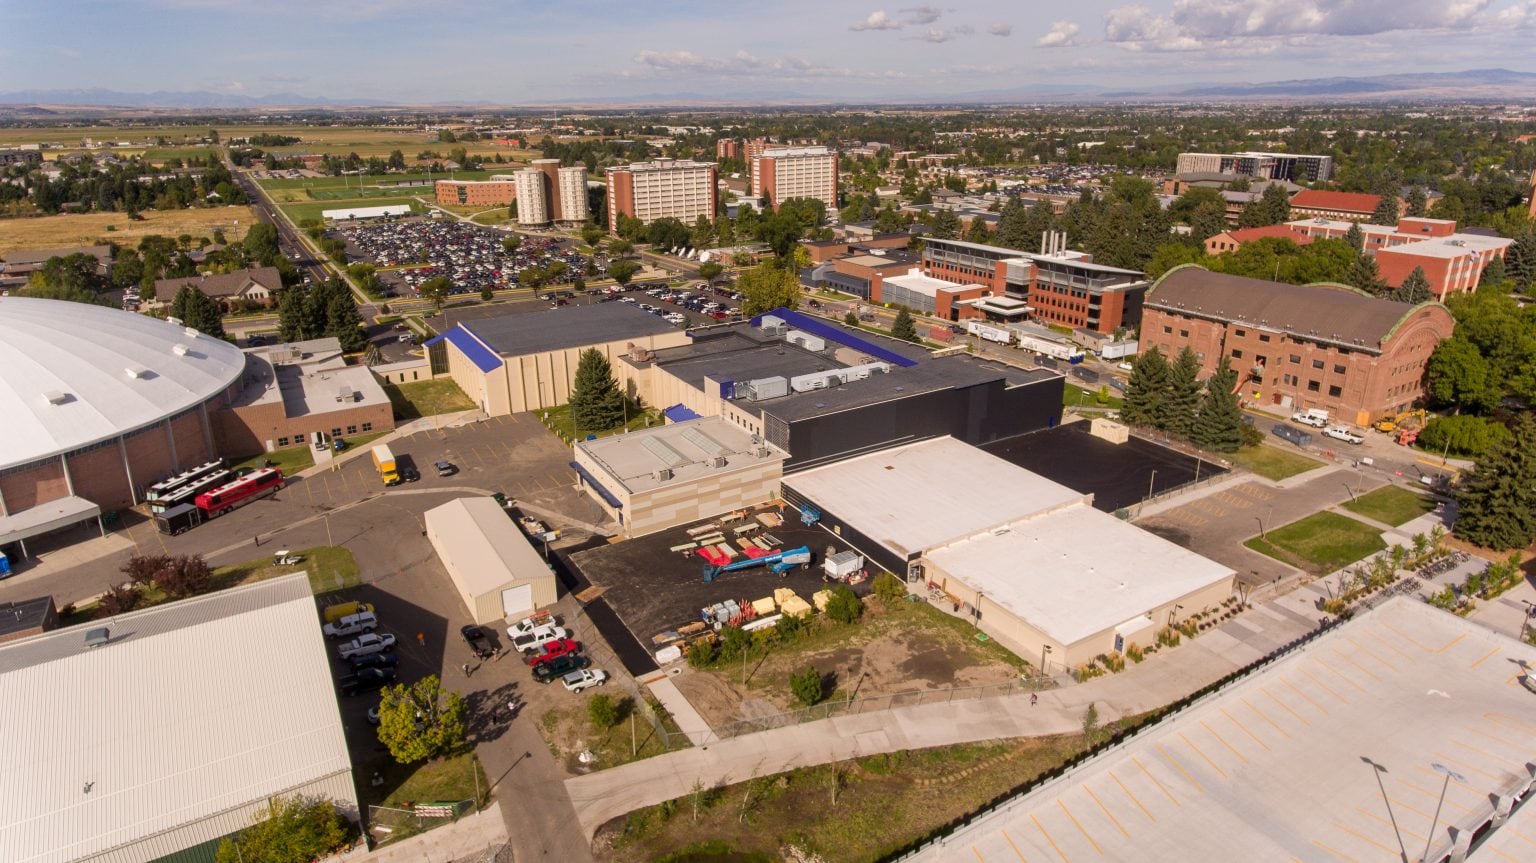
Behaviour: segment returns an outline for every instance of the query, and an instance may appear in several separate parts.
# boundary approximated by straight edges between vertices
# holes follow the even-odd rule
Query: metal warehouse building
[[[482,625],[553,604],[557,598],[556,576],[548,564],[497,502],[488,496],[456,499],[427,511],[424,516],[427,535],[448,572],[473,620]]]
[[[1152,644],[1159,628],[1220,603],[1234,591],[1234,571],[1093,508],[1089,497],[947,436],[886,450],[785,476],[783,498],[792,505],[816,510],[822,523],[875,562],[970,616],[979,628],[1021,656],[1056,670],[1085,664],[1097,655]]]
[[[0,646],[0,790],[0,859],[12,863],[145,863],[174,855],[178,861],[211,861],[218,839],[249,826],[273,797],[299,794],[328,797],[354,821],[359,807],[325,645],[307,575],[298,574],[115,617],[104,642],[91,647],[86,626],[66,628]]]

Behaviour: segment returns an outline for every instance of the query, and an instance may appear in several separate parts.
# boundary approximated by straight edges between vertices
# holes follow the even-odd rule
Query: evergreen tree
[[[171,304],[171,315],[181,320],[183,325],[216,338],[224,338],[221,315],[217,302],[208,297],[195,287],[190,285],[184,285],[178,291]]]
[[[609,361],[597,349],[587,348],[580,356],[569,403],[570,413],[578,436],[614,428],[623,423],[626,406],[613,375]]]
[[[1272,223],[1268,222],[1268,211],[1260,198],[1254,198],[1247,202],[1240,211],[1238,221],[1238,228],[1249,228],[1262,227]]]
[[[843,321],[847,326],[856,327],[859,325],[859,320],[852,308],[851,308],[846,311]]]
[[[1512,438],[1499,443],[1469,474],[1464,474],[1455,495],[1459,506],[1459,513],[1453,528],[1456,535],[1479,546],[1500,550],[1523,548],[1536,541],[1536,421],[1528,414],[1520,414],[1514,422]]]
[[[1192,439],[1201,448],[1216,452],[1235,452],[1241,444],[1242,415],[1236,392],[1238,374],[1231,367],[1227,357],[1222,356],[1216,370],[1206,382],[1198,413],[1191,432]]]
[[[1536,233],[1528,231],[1515,238],[1515,242],[1506,252],[1505,266],[1508,279],[1513,281],[1515,290],[1528,295],[1532,293],[1533,283],[1536,283]]]
[[[338,338],[342,351],[348,353],[356,353],[367,349],[369,342],[366,334],[362,328],[362,321],[356,305],[350,296],[343,294],[333,294],[327,308],[326,336]]]
[[[901,306],[894,320],[891,332],[892,337],[911,342],[919,342],[920,338],[913,319],[907,308]]]
[[[1406,215],[1413,217],[1422,217],[1428,214],[1428,196],[1426,190],[1421,186],[1415,186],[1411,188],[1406,198],[1407,210]]]
[[[1169,371],[1169,384],[1166,397],[1162,401],[1155,425],[1170,434],[1180,437],[1189,437],[1199,409],[1202,385],[1199,379],[1200,362],[1191,348],[1185,346],[1180,352]]]
[[[1391,192],[1380,196],[1380,201],[1371,218],[1371,224],[1387,226],[1393,226],[1397,224],[1399,217],[1399,197]]]
[[[965,241],[981,244],[990,244],[994,238],[984,219],[978,216],[973,218],[964,235]]]
[[[959,237],[961,230],[961,224],[958,215],[951,210],[944,209],[932,214],[930,229],[930,236],[939,239],[955,239]]]
[[[278,318],[279,338],[286,342],[301,341],[311,337],[309,330],[310,322],[307,311],[307,289],[302,286],[293,286],[282,291],[278,303]]]
[[[1264,190],[1261,196],[1260,201],[1264,209],[1267,224],[1272,225],[1282,224],[1290,219],[1290,197],[1285,188],[1279,182],[1271,182]]]
[[[1422,267],[1416,267],[1404,280],[1400,286],[1389,293],[1388,298],[1400,302],[1408,303],[1414,305],[1432,300],[1434,296],[1427,275]]]
[[[1345,283],[1360,290],[1375,296],[1379,296],[1387,290],[1387,284],[1381,279],[1378,265],[1372,256],[1361,254],[1345,276]]]
[[[1000,211],[998,226],[995,239],[998,244],[1010,248],[1022,250],[1026,247],[1020,244],[1027,240],[1026,223],[1028,215],[1028,208],[1022,200],[1016,196],[1010,198]]]
[[[1478,289],[1487,288],[1491,290],[1502,290],[1507,277],[1505,261],[1502,257],[1495,255],[1483,272],[1481,276]]]
[[[1158,348],[1153,347],[1138,358],[1127,384],[1120,413],[1122,420],[1128,424],[1138,426],[1152,426],[1163,413],[1162,404],[1167,395],[1170,373],[1169,365]]]
[[[1363,253],[1364,243],[1364,234],[1358,222],[1351,222],[1350,226],[1344,238],[1357,254]]]
[[[1226,230],[1227,228],[1225,207],[1221,202],[1205,201],[1196,206],[1190,217],[1190,237],[1196,244],[1203,244],[1208,239]]]

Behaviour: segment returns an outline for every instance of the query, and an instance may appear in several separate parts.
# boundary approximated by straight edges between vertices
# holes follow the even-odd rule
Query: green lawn
[[[317,191],[352,188],[387,185],[408,181],[449,179],[449,173],[437,172],[429,176],[425,174],[392,174],[349,176],[328,176],[309,178],[256,180],[258,185],[267,190],[300,189],[309,188]],[[486,180],[494,173],[508,173],[509,167],[497,166],[500,170],[464,171],[452,171],[452,178],[462,180]],[[431,194],[432,187],[428,185],[411,187]]]
[[[1268,479],[1278,481],[1322,466],[1321,462],[1267,445],[1260,445],[1256,447],[1246,447],[1228,456],[1234,463]]]
[[[1101,408],[1119,410],[1123,404],[1123,399],[1115,395],[1113,390],[1109,390],[1107,386],[1100,390],[1090,390],[1074,385],[1064,386],[1063,407]],[[1102,391],[1104,395],[1104,400],[1100,402],[1099,397]]]
[[[1375,490],[1343,504],[1344,508],[1361,515],[1395,527],[1421,515],[1435,510],[1436,502],[1433,498],[1393,485],[1389,485]]]
[[[441,414],[474,409],[475,405],[451,378],[444,377],[425,381],[418,381],[395,385],[385,385],[384,389],[390,400],[396,421],[408,421]]]
[[[386,754],[356,767],[361,802],[365,808],[375,805],[390,808],[377,811],[373,825],[389,825],[390,831],[382,841],[393,842],[421,832],[422,827],[435,827],[451,823],[450,819],[423,820],[418,824],[408,818],[400,819],[398,810],[407,809],[406,804],[475,802],[466,804],[460,815],[471,814],[489,801],[489,783],[482,766],[472,751],[404,766]],[[375,776],[382,781],[377,785],[373,784]]]
[[[268,460],[275,462],[275,466],[281,469],[287,477],[314,466],[313,450],[308,444],[279,449],[270,453],[261,453],[233,463],[231,468],[263,468]]]
[[[549,428],[567,440],[572,439],[579,433],[582,438],[592,435],[599,437],[661,425],[664,421],[658,411],[647,409],[637,409],[632,406],[626,424],[607,429],[596,430],[583,428],[576,429],[570,415],[568,405],[561,405],[552,408],[542,409],[536,412],[540,420]]]
[[[1247,541],[1246,547],[1316,574],[1331,572],[1383,549],[1385,545],[1376,528],[1338,514],[1324,511],[1316,513]]]

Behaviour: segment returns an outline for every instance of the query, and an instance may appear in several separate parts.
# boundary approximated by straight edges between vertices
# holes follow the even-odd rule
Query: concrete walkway
[[[634,810],[688,795],[697,782],[712,788],[805,767],[881,753],[1004,738],[1062,734],[1081,730],[1083,713],[1090,703],[1097,704],[1101,723],[1149,711],[1188,695],[1316,628],[1320,618],[1312,608],[1315,597],[1310,591],[1256,607],[1174,650],[1162,652],[1123,672],[1074,686],[1039,693],[1039,703],[1031,706],[1028,694],[908,707],[803,723],[685,749],[567,780],[565,786],[583,829],[589,837],[606,822]]]
[[[506,844],[508,836],[506,821],[499,805],[491,805],[480,812],[462,818],[455,822],[385,846],[373,852],[356,852],[338,858],[346,863],[444,863],[458,860],[486,858],[487,852]]]
[[[665,677],[649,684],[648,688],[672,717],[680,729],[695,746],[701,746],[711,739],[711,730],[708,724],[687,699],[676,687],[671,677]]]

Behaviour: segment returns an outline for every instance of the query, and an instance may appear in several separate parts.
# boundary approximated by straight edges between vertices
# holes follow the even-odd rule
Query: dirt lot
[[[136,244],[139,238],[153,234],[174,238],[182,234],[189,234],[195,238],[210,236],[215,229],[222,229],[230,242],[241,239],[256,220],[253,209],[242,206],[165,211],[144,211],[142,221],[132,221],[123,213],[89,213],[10,219],[0,222],[0,258],[12,250],[54,248],[93,245],[111,241],[124,245]]]
[[[888,608],[877,598],[867,597],[864,619],[848,627],[822,620],[816,633],[796,643],[772,649],[766,656],[747,661],[745,686],[739,664],[705,671],[691,669],[675,679],[676,686],[712,727],[791,711],[802,706],[792,697],[787,683],[790,672],[813,665],[828,683],[828,698],[870,697],[910,691],[997,684],[1019,679],[1021,661],[994,643],[975,640],[976,631],[965,621],[954,619],[926,604],[902,602]]]

